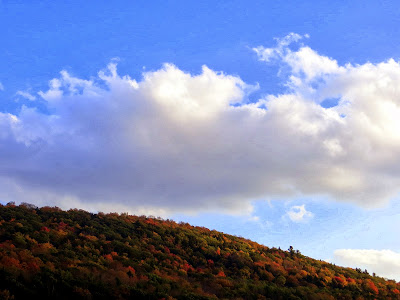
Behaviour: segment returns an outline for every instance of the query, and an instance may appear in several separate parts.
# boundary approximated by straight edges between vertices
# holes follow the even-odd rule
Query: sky
[[[344,266],[359,267],[387,278],[400,280],[400,242],[398,238],[400,225],[400,82],[400,4],[395,1],[221,1],[70,1],[0,1],[0,203],[12,201],[106,212],[121,212],[159,216],[210,228],[251,239],[270,247],[286,249],[291,245],[306,255]]]

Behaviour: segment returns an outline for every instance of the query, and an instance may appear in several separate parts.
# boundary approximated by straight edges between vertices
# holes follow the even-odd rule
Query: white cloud
[[[371,275],[374,271],[378,275],[390,279],[394,279],[400,282],[400,253],[394,252],[390,250],[374,250],[352,249],[339,249],[334,252],[334,257],[333,261],[336,263],[355,268],[357,267],[363,269],[361,270],[367,269]]]
[[[249,215],[248,220],[254,222],[259,222],[260,221],[260,217],[258,216],[250,216]]]
[[[168,211],[192,211],[223,210],[227,212],[251,213],[251,201],[258,199],[286,198],[301,195],[322,195],[341,201],[349,201],[366,206],[380,205],[400,192],[400,168],[397,162],[400,146],[400,64],[393,60],[372,64],[339,66],[336,61],[302,45],[297,51],[289,49],[290,42],[299,41],[301,37],[295,34],[278,41],[278,48],[270,48],[275,57],[265,56],[259,46],[258,51],[261,60],[285,64],[290,70],[287,79],[288,91],[280,95],[269,95],[255,103],[247,104],[247,94],[256,87],[245,84],[240,78],[211,70],[206,67],[197,75],[186,73],[172,65],[166,65],[159,70],[145,73],[141,81],[118,75],[115,64],[110,64],[108,71],[99,73],[99,78],[88,80],[76,78],[63,70],[60,77],[51,79],[48,90],[37,93],[47,102],[50,115],[23,106],[18,116],[0,112],[0,184],[3,201],[21,201],[32,202],[44,199],[61,207],[67,197],[93,207],[98,203],[108,203],[109,207],[138,207]],[[325,108],[319,104],[327,98],[339,98],[338,106]],[[97,83],[100,79],[106,84],[106,89]]]
[[[0,81],[0,91],[3,91],[4,89],[4,87],[2,83]]]
[[[259,55],[260,60],[265,62],[269,62],[274,59],[278,59],[281,58],[291,52],[288,46],[294,42],[296,42],[304,38],[304,37],[308,38],[308,35],[306,35],[302,36],[296,33],[291,33],[286,36],[282,38],[276,38],[277,44],[277,46],[273,48],[266,48],[262,46],[256,47],[252,49],[257,53],[258,57]]]
[[[17,91],[16,95],[22,96],[23,97],[31,101],[33,101],[37,98],[36,97],[28,92],[21,91]]]
[[[287,217],[293,222],[299,223],[308,221],[310,219],[314,216],[313,215],[310,211],[307,211],[304,204],[300,206],[292,206],[289,211],[288,210],[285,216],[286,217]]]

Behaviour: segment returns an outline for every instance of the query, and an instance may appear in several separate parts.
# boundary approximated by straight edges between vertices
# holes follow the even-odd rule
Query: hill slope
[[[284,251],[274,248],[269,248],[248,240],[199,227],[176,223],[172,221],[119,214],[94,214],[79,210],[62,211],[58,208],[43,207],[39,209],[31,205],[9,205],[0,207],[0,299],[29,299],[34,296],[51,299],[214,299],[218,298],[251,299],[400,299],[400,284],[369,275],[359,270],[339,267],[306,257],[295,251]]]

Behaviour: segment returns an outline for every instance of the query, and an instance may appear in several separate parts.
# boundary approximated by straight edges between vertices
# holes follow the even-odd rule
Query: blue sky
[[[267,245],[287,249],[290,244],[306,255],[343,265],[360,266],[383,276],[400,280],[400,245],[397,238],[400,219],[399,192],[400,171],[397,158],[400,147],[399,76],[400,36],[398,27],[400,5],[394,1],[250,1],[134,1],[68,1],[0,1],[0,198],[3,203],[11,201],[108,211],[128,211],[132,213],[160,215],[246,237]]]

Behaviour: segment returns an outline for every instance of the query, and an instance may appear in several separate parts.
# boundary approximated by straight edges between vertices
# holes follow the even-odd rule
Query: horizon
[[[386,278],[400,280],[400,242],[397,238],[400,221],[400,168],[397,163],[400,146],[400,38],[397,21],[400,16],[400,4],[393,1],[365,5],[362,1],[323,4],[317,1],[248,2],[236,0],[217,4],[210,1],[196,3],[180,1],[141,3],[71,2],[67,4],[48,1],[33,3],[0,1],[0,19],[3,41],[0,47],[0,202],[31,203],[38,206],[57,206],[63,209],[78,208],[93,212],[101,211],[160,216],[244,237],[266,246],[286,249],[291,245],[307,256],[350,267],[359,267]]]

